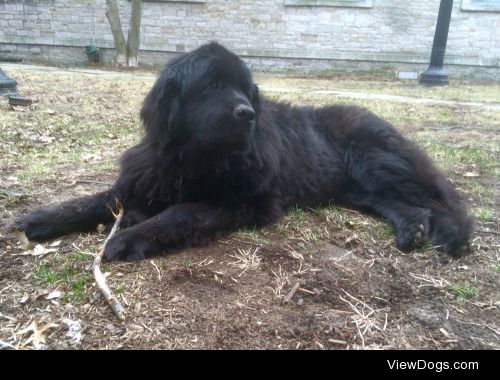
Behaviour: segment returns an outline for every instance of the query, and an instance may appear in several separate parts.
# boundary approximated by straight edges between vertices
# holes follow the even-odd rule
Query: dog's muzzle
[[[239,104],[234,108],[233,113],[233,117],[239,122],[250,124],[251,123],[255,120],[255,112],[253,108],[247,105],[243,104]]]

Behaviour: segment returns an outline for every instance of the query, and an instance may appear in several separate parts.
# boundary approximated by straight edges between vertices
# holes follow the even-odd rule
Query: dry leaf
[[[36,349],[43,349],[46,341],[45,332],[52,328],[60,327],[57,323],[50,322],[43,325],[40,322],[39,317],[35,317],[28,327],[27,327],[16,334],[22,334],[31,333],[30,337],[22,344],[25,345],[32,343]]]
[[[41,244],[37,244],[33,250],[32,255],[35,256],[40,256],[55,252],[59,249],[55,248],[46,248],[41,245]]]
[[[20,183],[18,178],[14,176],[10,176],[6,178],[6,183],[9,185],[19,185]]]
[[[464,174],[463,172],[463,177],[480,177],[480,174],[475,172],[465,172]]]
[[[452,336],[448,331],[443,328],[440,328],[439,331],[447,338],[452,338]]]
[[[24,231],[16,231],[16,237],[20,242],[23,249],[26,250],[31,249],[32,245],[32,244],[28,239]]]
[[[345,241],[346,244],[348,244],[352,242],[356,242],[358,239],[358,235],[355,233],[353,233],[353,234],[347,237]]]
[[[45,252],[45,248],[40,244],[39,244],[34,247],[32,255],[34,256],[43,255]]]
[[[71,345],[72,344],[78,344],[81,342],[82,338],[82,327],[80,322],[75,320],[72,320],[68,318],[64,318],[66,319],[63,319],[63,323],[67,325],[68,331],[66,335],[70,340]]]
[[[19,303],[21,304],[25,304],[29,299],[29,295],[28,293],[24,293],[23,297],[20,299]]]
[[[47,300],[51,300],[53,299],[60,298],[63,294],[63,292],[59,291],[53,291],[41,297]]]

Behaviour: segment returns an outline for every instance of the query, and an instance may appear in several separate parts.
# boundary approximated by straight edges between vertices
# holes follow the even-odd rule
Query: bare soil
[[[10,228],[15,217],[34,208],[105,188],[116,176],[116,161],[123,150],[137,141],[140,128],[137,115],[141,100],[153,81],[152,77],[77,74],[65,71],[39,71],[12,66],[8,73],[19,81],[21,94],[35,98],[35,104],[29,108],[11,107],[0,101],[0,349],[192,349],[500,349],[499,290],[499,228],[498,171],[482,168],[476,161],[468,167],[457,161],[447,168],[451,179],[474,207],[484,209],[487,215],[477,220],[472,255],[453,261],[430,248],[406,254],[397,251],[390,227],[384,221],[356,212],[333,206],[325,209],[294,210],[278,224],[256,231],[242,231],[223,238],[207,246],[170,253],[163,257],[134,264],[114,263],[104,266],[110,285],[126,307],[127,319],[123,323],[115,317],[98,292],[89,270],[92,259],[105,238],[104,233],[76,234],[36,247],[23,247]],[[436,132],[424,142],[436,141],[458,150],[473,139],[485,149],[499,149],[491,144],[498,136],[498,120],[474,125],[458,111],[450,116],[449,125],[461,126],[450,133]],[[410,137],[435,122],[417,119],[414,124],[400,126]]]

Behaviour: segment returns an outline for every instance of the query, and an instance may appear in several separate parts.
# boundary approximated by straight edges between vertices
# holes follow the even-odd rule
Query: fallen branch
[[[119,214],[114,214],[116,219],[115,222],[100,251],[95,258],[92,266],[92,270],[98,287],[106,300],[113,310],[116,316],[121,320],[125,320],[125,313],[124,308],[118,300],[113,294],[106,282],[106,280],[101,270],[100,266],[108,241],[116,234],[123,216],[124,210],[120,201],[116,198],[116,206]]]

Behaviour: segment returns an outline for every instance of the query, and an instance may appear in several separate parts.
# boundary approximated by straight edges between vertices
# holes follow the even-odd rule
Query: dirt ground
[[[137,116],[141,101],[155,79],[151,73],[86,72],[8,64],[4,70],[19,82],[19,92],[35,101],[30,107],[10,107],[4,98],[0,103],[0,349],[409,349],[500,349],[499,287],[500,265],[499,197],[500,105],[493,100],[500,99],[500,85],[452,84],[454,96],[448,96],[447,89],[429,90],[432,99],[439,90],[443,99],[486,102],[494,107],[455,105],[422,105],[386,100],[339,99],[335,94],[309,94],[310,87],[373,93],[378,88],[398,95],[426,97],[425,89],[413,94],[414,85],[391,81],[387,83],[355,78],[318,78],[311,81],[294,78],[257,77],[265,95],[299,104],[356,103],[367,106],[396,124],[406,135],[417,140],[437,161],[470,204],[477,223],[470,256],[454,261],[429,247],[405,255],[396,249],[391,229],[384,221],[333,205],[323,209],[293,210],[277,224],[263,229],[240,231],[204,247],[170,253],[163,257],[134,264],[114,263],[104,266],[109,283],[126,308],[127,321],[119,322],[98,292],[89,269],[94,255],[106,237],[104,233],[76,234],[34,247],[22,246],[10,228],[16,216],[40,206],[101,190],[115,179],[119,154],[139,139],[141,129]],[[301,88],[289,94],[264,90],[278,81],[281,88]],[[490,98],[477,98],[475,94],[491,94]]]

